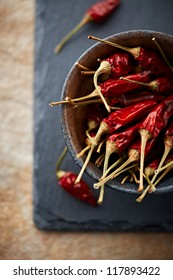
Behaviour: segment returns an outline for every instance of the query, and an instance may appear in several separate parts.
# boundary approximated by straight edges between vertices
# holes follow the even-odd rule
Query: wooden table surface
[[[32,208],[32,176],[33,154],[33,69],[34,56],[33,54],[34,44],[34,0],[0,0],[0,36],[1,40],[0,49],[0,75],[1,79],[0,86],[0,155],[1,153],[0,162],[0,259],[100,259],[173,259],[173,233],[78,233],[46,232],[38,230],[33,223]]]

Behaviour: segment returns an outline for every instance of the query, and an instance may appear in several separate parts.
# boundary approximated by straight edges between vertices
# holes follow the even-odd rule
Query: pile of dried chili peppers
[[[82,168],[79,174],[75,178],[74,185],[81,182],[82,176],[89,161],[94,160],[96,164],[101,168],[103,172],[99,181],[93,187],[100,190],[97,202],[99,205],[103,202],[105,183],[121,175],[121,183],[124,184],[128,181],[135,184],[139,194],[137,201],[141,202],[147,193],[151,193],[155,191],[159,182],[169,173],[173,172],[173,70],[165,55],[160,47],[158,52],[140,47],[130,48],[90,36],[89,38],[100,41],[115,47],[115,53],[108,57],[98,58],[99,64],[97,69],[89,69],[82,65],[77,65],[82,74],[89,75],[93,75],[93,79],[94,91],[88,95],[71,100],[70,98],[59,102],[53,102],[49,105],[66,104],[74,107],[81,106],[87,106],[86,120],[85,147],[76,157],[82,157],[85,153],[85,160]],[[160,46],[154,37],[154,41]]]

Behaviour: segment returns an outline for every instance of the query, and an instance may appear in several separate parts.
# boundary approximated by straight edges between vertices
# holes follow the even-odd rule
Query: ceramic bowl
[[[62,105],[61,107],[60,114],[62,130],[66,144],[75,162],[81,167],[82,167],[85,157],[81,158],[76,158],[76,154],[80,152],[85,146],[84,142],[85,130],[86,130],[84,118],[85,114],[85,110],[84,106],[75,109],[69,105]],[[142,30],[138,31],[129,31],[116,34],[105,39],[130,47],[142,46],[153,50],[158,51],[157,46],[153,43],[152,38],[155,37],[163,48],[169,59],[169,60],[173,62],[173,36],[158,32]],[[81,75],[79,68],[74,63],[65,81],[62,93],[61,99],[64,100],[66,96],[73,98],[79,97],[91,93],[93,89],[92,77]],[[106,57],[116,51],[118,50],[115,48],[102,43],[97,43],[85,51],[79,58],[77,62],[89,68],[94,69],[98,67],[97,59]],[[130,183],[126,183],[122,186],[120,183],[120,178],[116,178],[116,179],[109,181],[106,185],[116,190],[129,193],[137,194],[137,186]],[[164,193],[173,191],[173,177],[170,177],[159,184],[155,193]],[[98,181],[102,173],[100,169],[95,166],[94,162],[90,161],[87,167],[86,171],[94,180]]]

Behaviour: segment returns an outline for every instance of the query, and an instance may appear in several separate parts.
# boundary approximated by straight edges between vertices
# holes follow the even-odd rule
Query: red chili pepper
[[[58,182],[62,187],[64,189],[73,196],[83,201],[88,203],[93,206],[95,206],[97,205],[97,201],[88,185],[82,180],[77,184],[75,184],[75,181],[78,175],[72,172],[66,172],[59,169],[60,165],[61,164],[63,159],[67,152],[67,149],[65,148],[58,160],[56,168],[56,175],[58,179]]]
[[[89,39],[91,39],[102,42],[104,43],[115,47],[126,51],[132,55],[135,58],[139,65],[143,70],[147,70],[152,71],[150,72],[156,76],[160,76],[163,75],[168,76],[172,75],[172,71],[162,58],[155,52],[151,50],[143,48],[139,46],[139,47],[130,48],[125,46],[120,45],[116,43],[105,40],[92,36],[88,36]]]
[[[80,200],[81,200],[88,203],[93,206],[95,206],[97,205],[97,201],[90,189],[88,185],[82,180],[79,183],[75,184],[75,181],[78,175],[73,173],[74,172],[65,172],[65,174],[60,178],[59,179],[59,184],[69,193]]]
[[[139,125],[139,123],[129,127],[122,132],[112,134],[109,136],[108,137],[106,141],[106,146],[104,163],[103,172],[103,176],[101,177],[105,177],[105,171],[106,173],[108,167],[109,159],[112,153],[115,153],[122,154],[125,150],[128,147],[135,137],[138,131]]]
[[[160,133],[166,126],[169,120],[173,114],[173,93],[158,105],[156,107],[146,118],[140,127],[139,130],[141,137],[141,148],[140,169],[140,180],[139,191],[143,190],[143,179],[144,161],[145,147],[148,140],[152,138],[157,138]]]
[[[116,111],[111,113],[110,115],[101,122],[100,127],[97,133],[95,138],[96,138],[98,142],[100,138],[103,133],[112,133],[121,127],[122,127],[134,121],[138,121],[139,120],[148,114],[156,105],[156,101],[152,100],[147,101],[143,101],[129,106]]]
[[[172,79],[165,77],[161,77],[154,80],[149,83],[145,83],[138,81],[132,80],[134,79],[129,79],[125,77],[120,77],[120,79],[131,82],[132,83],[138,84],[145,87],[149,87],[154,93],[163,93],[168,94],[173,92],[173,79]]]
[[[118,97],[123,94],[133,91],[133,90],[141,88],[141,86],[137,84],[133,83],[128,83],[128,81],[117,79],[109,78],[111,79],[109,79],[103,83],[102,82],[99,86],[102,94],[106,97]],[[125,76],[127,80],[131,79],[135,81],[139,81],[145,83],[147,83],[150,79],[150,72],[148,71],[143,71],[145,72],[137,73]]]
[[[83,18],[78,25],[73,28],[61,41],[56,47],[55,49],[55,53],[59,53],[61,49],[73,35],[74,35],[85,25],[90,22],[100,23],[101,22],[105,20],[117,7],[120,3],[120,0],[105,0],[98,2],[90,7],[86,12],[83,17]]]
[[[126,75],[130,72],[131,72],[134,67],[133,68],[132,57],[129,55],[130,54],[117,52],[102,60],[99,67],[94,74],[94,80],[95,88],[97,85],[97,80],[99,75],[102,74],[106,74],[111,75],[111,77],[115,78]]]

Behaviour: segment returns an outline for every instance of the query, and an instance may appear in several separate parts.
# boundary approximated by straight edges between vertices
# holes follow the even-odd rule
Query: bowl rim
[[[69,131],[66,120],[65,113],[65,106],[61,105],[60,106],[59,115],[60,119],[60,123],[65,143],[73,159],[77,165],[81,168],[83,164],[83,160],[81,158],[77,158],[75,153],[75,149],[71,138],[69,135]],[[123,36],[123,40],[126,36],[127,38],[131,35],[135,35],[139,34],[143,36],[148,38],[148,36],[157,37],[165,39],[165,37],[169,37],[173,42],[173,36],[169,34],[157,31],[149,30],[128,30],[130,31],[125,31],[114,34],[111,35],[104,38],[106,40],[110,40],[116,37],[116,38],[121,39],[122,35]],[[82,60],[89,51],[90,53],[93,49],[102,44],[101,42],[96,42],[82,53],[74,63],[71,68],[67,75],[62,88],[61,99],[62,101],[66,97],[66,93],[67,85],[69,80],[76,68],[76,63]],[[120,188],[120,187],[116,185],[116,181],[115,179],[113,180],[109,180],[105,185],[110,188],[124,193],[139,195],[139,193],[135,189],[128,187],[130,188]],[[170,185],[165,188],[165,186],[157,188],[156,187],[156,191],[151,195],[163,194],[168,193],[173,191],[173,184],[171,185]],[[91,169],[87,166],[85,170],[85,173],[95,180],[98,181],[99,177]]]

